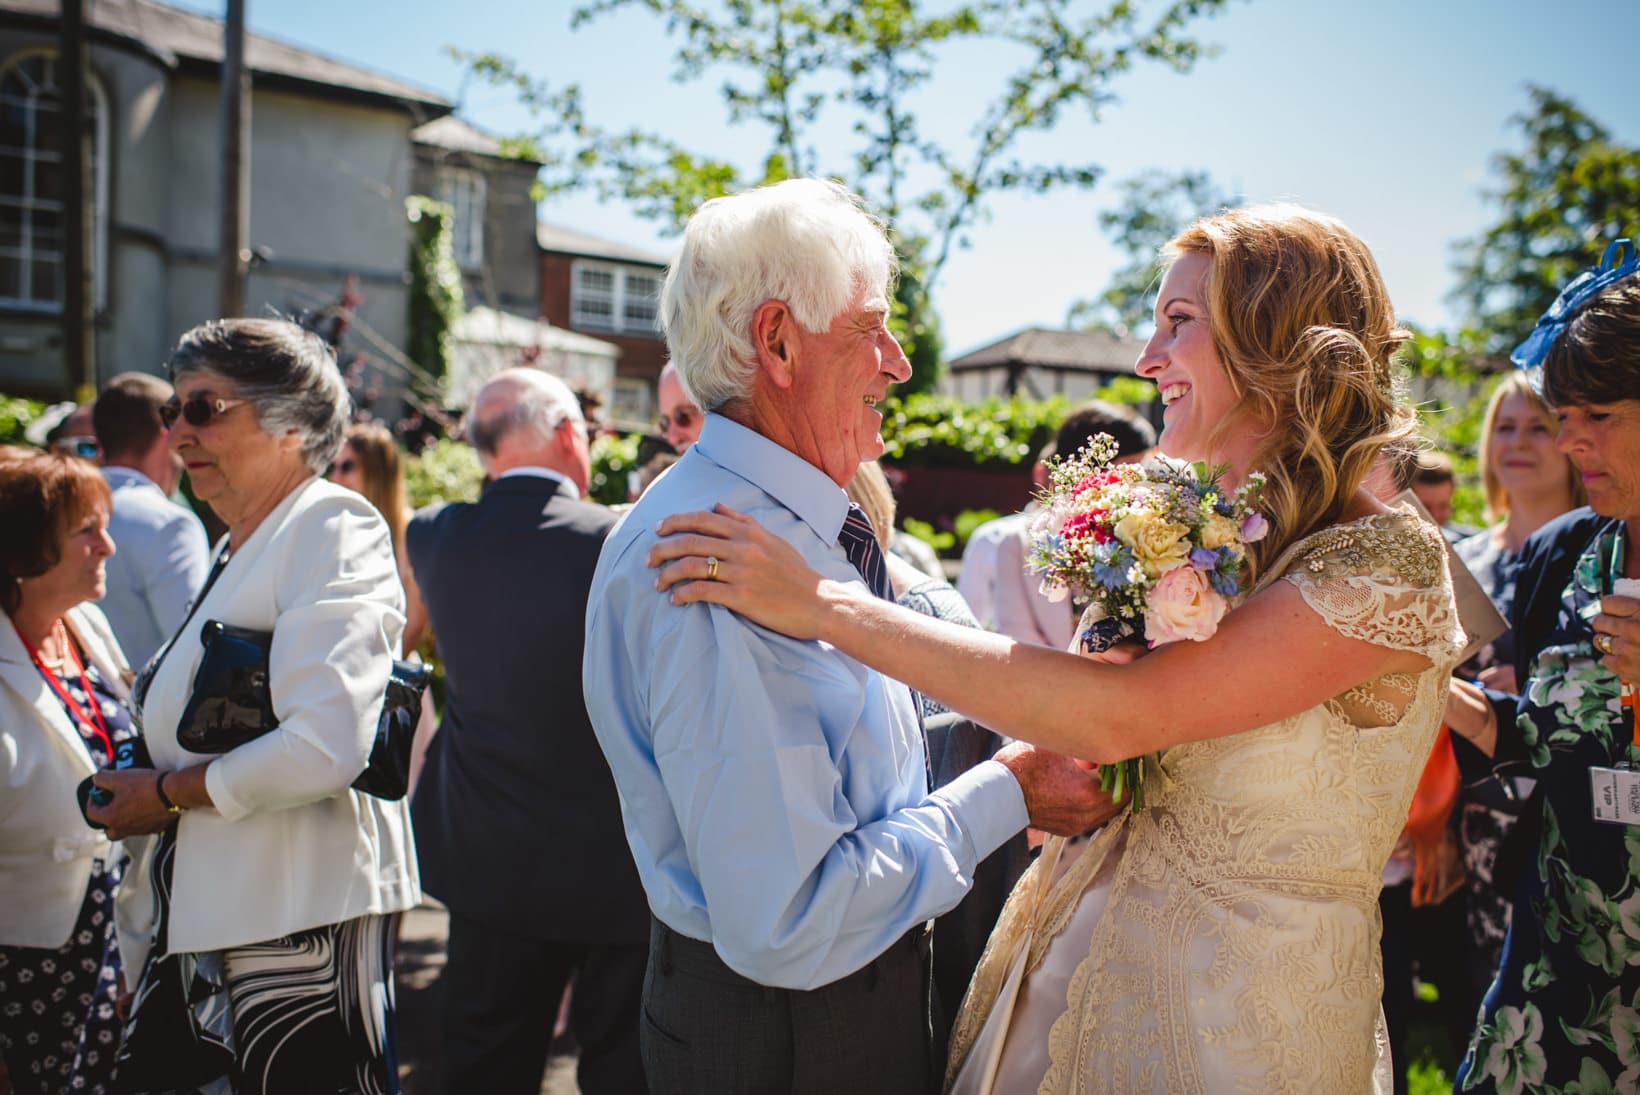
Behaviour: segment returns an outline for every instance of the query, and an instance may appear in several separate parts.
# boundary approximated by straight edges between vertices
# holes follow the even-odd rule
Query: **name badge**
[[[1640,771],[1597,767],[1590,767],[1590,774],[1594,821],[1640,826]]]

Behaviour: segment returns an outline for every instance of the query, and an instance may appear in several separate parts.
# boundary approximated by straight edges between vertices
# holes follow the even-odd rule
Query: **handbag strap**
[[[231,552],[225,545],[219,552],[204,583],[193,600],[183,621],[138,675],[132,686],[132,706],[139,710],[145,705],[146,697],[151,683],[177,640],[186,630],[214,584],[225,569],[232,556]]]

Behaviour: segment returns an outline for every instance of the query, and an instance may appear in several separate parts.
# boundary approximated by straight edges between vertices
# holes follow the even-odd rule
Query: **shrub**
[[[419,454],[404,457],[407,495],[410,506],[418,510],[435,502],[477,500],[482,486],[483,472],[476,455],[468,444],[451,439],[444,438],[425,446]]]
[[[594,440],[591,449],[592,463],[588,494],[590,500],[609,506],[628,502],[628,475],[638,467],[637,460],[641,434],[624,435],[603,435]]]

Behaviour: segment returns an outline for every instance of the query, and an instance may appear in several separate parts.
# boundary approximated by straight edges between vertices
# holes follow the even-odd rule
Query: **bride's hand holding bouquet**
[[[1099,434],[1081,452],[1052,464],[1034,527],[1030,565],[1042,576],[1041,591],[1055,602],[1069,597],[1086,606],[1078,630],[1078,643],[1086,654],[1101,655],[1127,640],[1143,639],[1149,649],[1178,640],[1206,640],[1242,593],[1247,545],[1264,537],[1269,525],[1254,508],[1263,479],[1255,474],[1233,494],[1219,486],[1225,469],[1158,458],[1141,464],[1112,465],[1118,447],[1110,437]],[[1100,766],[1101,789],[1142,807],[1141,759],[1137,758]]]

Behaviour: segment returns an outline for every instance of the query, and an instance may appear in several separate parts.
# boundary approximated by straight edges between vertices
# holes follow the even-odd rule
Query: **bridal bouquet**
[[[1031,567],[1041,575],[1041,591],[1055,602],[1070,597],[1088,606],[1082,618],[1080,640],[1087,650],[1100,653],[1124,639],[1142,637],[1150,648],[1177,640],[1201,641],[1211,636],[1241,588],[1246,547],[1268,533],[1268,521],[1253,508],[1264,480],[1256,474],[1232,494],[1218,485],[1224,469],[1160,458],[1141,464],[1112,465],[1117,450],[1114,441],[1101,433],[1076,455],[1054,463],[1032,529]],[[1130,787],[1140,807],[1139,758],[1100,767],[1101,788],[1119,797]]]

